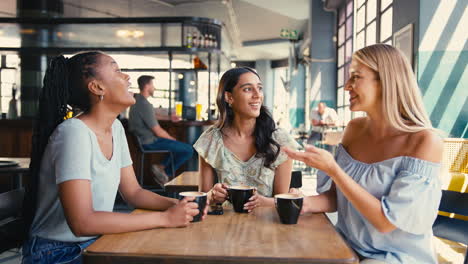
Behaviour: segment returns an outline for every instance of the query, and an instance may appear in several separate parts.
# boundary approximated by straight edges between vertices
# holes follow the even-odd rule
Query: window
[[[353,0],[348,0],[344,6],[338,10],[338,21],[337,64],[337,113],[342,124],[347,124],[350,118],[347,119],[346,112],[350,113],[349,106],[349,98],[347,99],[348,94],[344,89],[344,85],[347,80],[348,70],[353,50]],[[363,28],[365,20],[355,22]],[[358,1],[364,3],[366,0],[360,0]]]
[[[388,41],[390,39],[391,41],[392,35],[392,19],[393,13],[392,6],[390,6],[390,7],[383,11],[381,15],[380,24],[380,42],[384,43]]]
[[[345,5],[338,9],[338,23],[337,32],[338,36],[337,49],[337,112],[344,126],[353,118],[365,116],[365,112],[351,112],[349,109],[349,93],[344,90],[344,86],[349,76],[349,67],[351,60],[352,52],[360,49],[366,46],[378,43],[392,44],[392,40],[393,30],[392,26],[393,8],[393,0],[347,0]],[[354,28],[355,34],[353,31],[353,22],[355,23]],[[354,12],[355,16],[353,16],[353,9],[350,7],[354,7]],[[353,34],[355,38],[353,42]]]
[[[0,112],[5,114],[9,112],[11,105],[13,97],[13,92],[16,92],[15,97],[16,101],[15,105],[18,112],[20,106],[19,104],[20,92],[18,88],[17,81],[19,78],[19,59],[18,55],[14,54],[9,54],[7,55],[1,55],[0,78]]]
[[[356,9],[356,40],[355,51],[363,47],[377,43],[382,43],[391,44],[392,34],[393,0],[360,0],[355,7]]]
[[[274,93],[273,97],[274,99],[274,103],[272,113],[275,121],[277,122],[278,126],[287,129],[291,129],[291,124],[289,120],[289,110],[290,94],[286,89],[284,81],[288,81],[289,75],[288,67],[282,67],[273,69],[274,81]],[[310,91],[310,88],[307,90]]]

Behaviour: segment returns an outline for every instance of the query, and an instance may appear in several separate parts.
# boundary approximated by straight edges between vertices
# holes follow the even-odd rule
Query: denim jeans
[[[22,250],[23,257],[22,264],[45,264],[66,263],[75,264],[82,263],[82,258],[81,254],[84,249],[94,242],[97,238],[92,239],[82,242],[64,242],[46,239],[35,236],[30,238],[24,244]]]
[[[193,153],[193,148],[191,145],[181,142],[173,140],[162,138],[158,138],[153,142],[149,144],[144,144],[142,145],[145,150],[168,150],[172,152],[174,159],[174,170],[176,170],[185,162],[192,157]],[[165,173],[170,176],[172,172],[170,164],[171,161],[169,156],[164,159],[162,164],[165,168]]]

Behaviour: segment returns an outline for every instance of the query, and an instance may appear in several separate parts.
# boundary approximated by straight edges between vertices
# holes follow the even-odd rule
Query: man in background
[[[193,149],[191,145],[177,141],[164,129],[158,123],[153,106],[147,99],[149,96],[153,96],[155,89],[153,81],[154,76],[143,75],[138,78],[138,85],[140,90],[140,94],[135,94],[136,103],[130,108],[129,117],[129,128],[132,133],[140,139],[143,149],[150,150],[168,150],[173,153],[174,161],[174,170],[176,170],[186,161],[192,157]],[[171,160],[169,156],[159,165],[153,165],[152,170],[156,177],[155,179],[162,187],[169,179],[168,175],[173,175],[170,164]]]
[[[307,141],[307,144],[314,145],[318,141],[322,141],[324,138],[324,133],[328,127],[329,128],[337,126],[338,120],[338,116],[335,110],[331,108],[327,107],[325,102],[320,102],[317,108],[314,109],[311,114],[311,118],[312,130],[310,135]]]

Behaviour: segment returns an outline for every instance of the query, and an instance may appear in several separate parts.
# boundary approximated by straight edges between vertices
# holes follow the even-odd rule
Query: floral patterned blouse
[[[210,165],[214,168],[217,174],[219,182],[229,185],[245,185],[257,187],[258,192],[265,197],[273,197],[273,185],[276,168],[289,158],[282,150],[279,154],[277,158],[271,165],[271,169],[264,166],[264,158],[253,155],[248,161],[242,161],[224,145],[222,134],[219,128],[212,126],[202,134],[194,145],[195,149],[202,158]],[[296,150],[300,145],[283,129],[279,128],[273,132],[272,137],[281,146],[285,146]]]

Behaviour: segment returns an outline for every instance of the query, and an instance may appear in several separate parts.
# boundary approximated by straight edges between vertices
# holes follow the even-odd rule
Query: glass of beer
[[[182,113],[183,105],[182,101],[176,101],[175,104],[175,108],[176,116],[178,117],[182,117]]]
[[[196,119],[197,121],[201,121],[202,119],[202,104],[198,103],[196,105]]]

